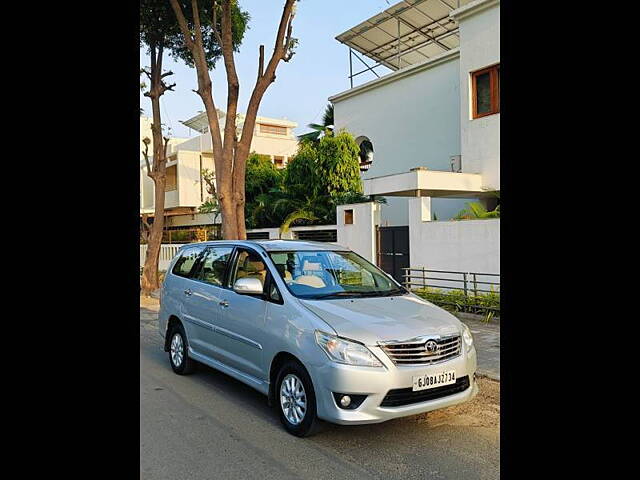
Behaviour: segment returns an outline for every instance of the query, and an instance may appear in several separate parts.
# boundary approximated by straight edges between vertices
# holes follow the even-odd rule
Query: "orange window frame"
[[[475,119],[495,114],[500,112],[500,77],[499,73],[500,69],[500,64],[498,64],[485,68],[471,73],[472,87],[472,118]],[[477,108],[477,77],[486,73],[490,73],[490,93],[491,107],[488,112],[478,113]]]

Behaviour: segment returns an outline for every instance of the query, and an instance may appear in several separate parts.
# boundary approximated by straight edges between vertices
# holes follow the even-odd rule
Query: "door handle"
[[[188,296],[191,296],[192,295],[192,291],[189,289],[185,290],[184,289],[184,294]]]
[[[224,301],[220,301],[219,304],[220,305],[225,308],[229,306],[229,304],[227,300],[222,300]]]

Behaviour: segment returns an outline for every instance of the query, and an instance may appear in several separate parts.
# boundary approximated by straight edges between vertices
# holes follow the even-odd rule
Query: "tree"
[[[236,71],[234,53],[237,49],[234,40],[237,0],[211,0],[211,16],[202,16],[197,0],[191,0],[189,9],[186,1],[170,0],[187,48],[190,53],[197,73],[198,87],[196,92],[202,99],[207,115],[212,142],[216,179],[216,190],[223,217],[223,239],[246,239],[245,208],[245,184],[246,164],[250,149],[258,108],[267,89],[276,79],[276,70],[281,60],[287,62],[292,58],[297,41],[292,35],[292,22],[295,16],[294,0],[285,0],[272,54],[265,68],[264,45],[259,46],[257,78],[250,99],[239,139],[236,128],[237,107],[240,85]],[[209,44],[220,45],[227,78],[227,104],[224,131],[222,135],[213,97],[209,66],[206,60]]]
[[[160,109],[160,97],[168,90],[172,90],[175,84],[169,85],[165,83],[165,78],[172,75],[172,71],[162,72],[163,55],[166,52],[173,57],[182,59],[188,63],[191,57],[185,44],[183,35],[175,20],[173,9],[167,0],[140,0],[140,46],[147,46],[151,61],[150,68],[141,68],[141,73],[146,75],[150,83],[149,90],[143,94],[151,99],[152,111],[153,162],[149,161],[149,142],[145,142],[143,152],[147,166],[147,173],[154,181],[155,195],[154,221],[150,227],[148,237],[148,247],[141,286],[142,291],[147,294],[159,287],[158,263],[164,225],[164,205],[166,178],[166,149],[169,139],[163,136]],[[235,25],[234,32],[234,42],[239,44],[245,31],[248,15],[234,14]],[[206,44],[207,50],[205,61],[212,65],[221,54],[221,49],[214,38],[209,38]],[[200,14],[210,16],[211,6],[203,5]]]
[[[453,219],[456,220],[468,220],[483,219],[500,218],[500,206],[499,202],[500,198],[500,191],[496,190],[488,192],[498,199],[498,204],[493,210],[489,211],[479,202],[474,202],[466,203],[467,208],[460,211]]]
[[[317,173],[320,179],[321,192],[332,197],[339,194],[349,192],[362,193],[362,184],[359,167],[359,148],[353,136],[349,133],[343,130],[336,135],[326,135],[320,139],[317,150]]]
[[[258,154],[254,152],[249,155],[247,162],[245,181],[245,195],[246,199],[245,214],[247,226],[249,228],[263,227],[274,222],[273,211],[270,207],[274,191],[278,192],[282,190],[283,182],[283,173],[275,167],[269,156]]]
[[[143,229],[148,229],[147,239],[148,245],[141,283],[141,291],[148,295],[159,287],[158,264],[164,224],[164,200],[166,180],[166,151],[169,138],[163,137],[162,130],[160,107],[160,97],[168,90],[173,90],[174,84],[167,84],[164,79],[173,73],[169,71],[164,73],[162,69],[163,53],[177,33],[171,21],[170,11],[166,3],[160,0],[140,0],[140,46],[146,45],[151,59],[150,68],[142,68],[140,72],[145,74],[150,82],[149,89],[143,94],[150,99],[152,106],[152,122],[151,127],[153,139],[145,138],[143,142],[144,146],[142,152],[147,166],[147,174],[154,182],[155,195],[154,223],[149,227],[145,217]],[[149,157],[149,147],[151,143],[153,147],[153,158],[151,163]],[[146,83],[142,82],[141,89],[146,87]]]
[[[334,107],[330,102],[325,109],[322,120],[322,124],[311,123],[306,125],[314,131],[298,136],[298,140],[303,141],[307,140],[312,142],[318,141],[323,134],[333,132],[334,126]]]
[[[371,200],[363,195],[359,171],[358,147],[352,135],[345,131],[341,131],[337,135],[327,134],[317,142],[305,140],[300,143],[298,151],[288,164],[284,172],[282,187],[273,188],[257,197],[259,203],[253,214],[260,213],[270,224],[264,226],[280,225],[281,233],[286,232],[294,222],[304,221],[310,223],[335,223],[336,206],[345,203],[355,203]]]

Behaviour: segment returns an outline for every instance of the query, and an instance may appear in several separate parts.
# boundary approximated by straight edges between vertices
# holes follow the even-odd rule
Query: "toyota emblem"
[[[430,340],[425,343],[425,345],[426,351],[429,353],[434,353],[436,352],[438,348],[438,344],[433,340]]]

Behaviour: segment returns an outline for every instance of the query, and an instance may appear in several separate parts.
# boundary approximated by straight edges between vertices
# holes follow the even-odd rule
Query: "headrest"
[[[322,271],[322,267],[321,263],[317,262],[310,262],[306,260],[305,259],[302,270],[305,271]]]
[[[252,261],[248,259],[245,262],[245,271],[250,272],[259,272],[265,270],[265,266],[263,262],[258,260],[259,261]]]

